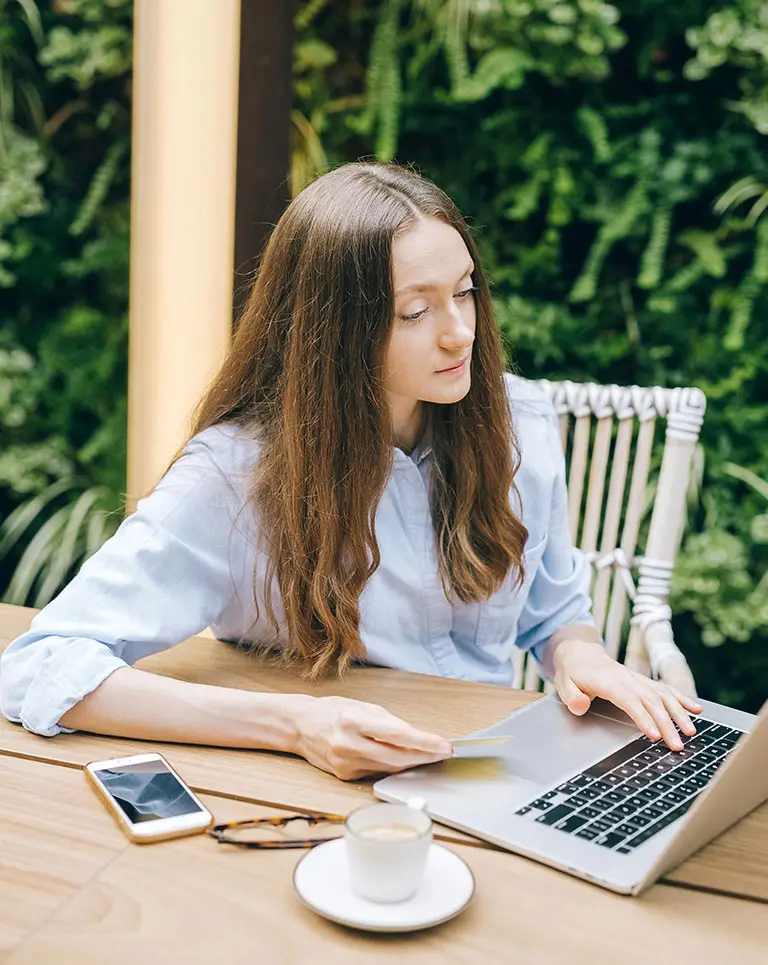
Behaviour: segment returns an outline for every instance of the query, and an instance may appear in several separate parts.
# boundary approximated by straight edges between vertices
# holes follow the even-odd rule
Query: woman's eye
[[[414,322],[419,320],[429,309],[424,309],[420,311],[409,315],[405,315],[401,316],[402,320],[409,322]]]
[[[467,297],[473,292],[477,290],[475,285],[469,288],[456,294],[456,298],[463,299]]]

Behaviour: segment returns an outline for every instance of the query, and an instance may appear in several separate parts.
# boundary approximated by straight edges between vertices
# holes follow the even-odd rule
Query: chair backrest
[[[706,408],[704,392],[693,387],[669,389],[536,380],[552,400],[560,422],[561,438],[566,457],[570,533],[575,545],[580,547],[593,567],[592,598],[596,623],[606,642],[608,652],[638,670],[664,679],[691,693],[695,690],[688,666],[673,641],[668,603],[669,586],[683,528],[692,460]],[[516,682],[527,689],[539,689],[541,682],[534,660],[518,653]],[[665,422],[663,454],[655,491],[649,486],[656,423]],[[654,499],[643,556],[637,556],[639,534],[649,498]],[[626,635],[627,600],[632,602],[630,630]],[[631,574],[634,569],[640,577],[636,588]]]

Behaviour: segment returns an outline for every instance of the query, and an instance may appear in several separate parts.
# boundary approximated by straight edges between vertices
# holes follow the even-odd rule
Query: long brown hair
[[[275,572],[288,626],[289,654],[313,678],[366,656],[359,630],[359,595],[381,561],[373,521],[393,466],[393,427],[383,381],[384,359],[395,319],[391,251],[394,238],[413,227],[420,218],[436,218],[458,230],[473,260],[477,316],[470,391],[455,405],[424,404],[432,428],[433,466],[431,508],[442,583],[447,595],[466,602],[485,598],[498,587],[512,567],[520,580],[526,529],[509,506],[520,457],[503,380],[504,357],[488,284],[470,231],[453,202],[430,181],[410,169],[391,164],[347,163],[318,178],[291,202],[272,232],[224,363],[196,409],[191,434],[225,422],[255,431],[261,444],[258,465],[254,466],[249,498],[270,551],[263,593],[272,627],[279,632],[269,592]]]

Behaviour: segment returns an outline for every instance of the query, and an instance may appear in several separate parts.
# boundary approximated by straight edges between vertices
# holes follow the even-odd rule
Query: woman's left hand
[[[609,656],[599,644],[577,639],[563,639],[556,647],[552,658],[555,671],[554,683],[560,697],[572,713],[581,716],[588,710],[593,697],[604,698],[626,712],[643,732],[653,741],[661,737],[672,750],[682,750],[683,746],[677,728],[687,735],[693,735],[696,730],[687,712],[698,714],[703,710],[701,705],[675,688],[632,671]]]

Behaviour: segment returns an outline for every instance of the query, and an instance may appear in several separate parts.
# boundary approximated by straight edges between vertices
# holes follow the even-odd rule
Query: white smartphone
[[[213,816],[160,753],[150,753],[89,763],[85,767],[86,775],[122,829],[133,842],[148,843],[200,832],[213,825]]]

